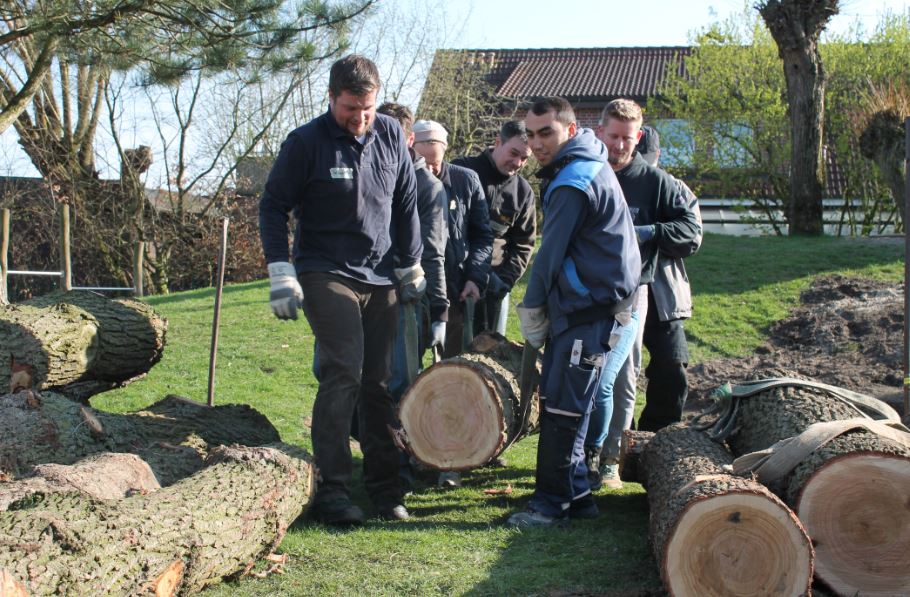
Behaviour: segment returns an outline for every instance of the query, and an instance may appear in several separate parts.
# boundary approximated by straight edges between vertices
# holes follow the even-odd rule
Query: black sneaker
[[[318,502],[311,506],[309,514],[311,519],[320,523],[335,526],[356,526],[361,525],[365,522],[365,517],[361,508],[355,505],[348,498],[337,498],[337,499]]]
[[[390,503],[378,506],[377,507],[377,513],[380,519],[391,521],[400,520],[409,520],[409,514],[405,506],[400,503]]]
[[[592,495],[589,494],[584,497],[572,502],[569,509],[569,518],[574,519],[593,519],[599,517],[599,510]]]

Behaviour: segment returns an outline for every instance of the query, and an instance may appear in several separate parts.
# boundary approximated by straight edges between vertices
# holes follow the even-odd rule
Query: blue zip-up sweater
[[[288,213],[293,211],[297,221],[292,254],[297,272],[331,272],[375,285],[393,285],[393,267],[410,267],[420,260],[422,247],[416,202],[414,169],[401,128],[394,119],[378,113],[362,144],[337,124],[331,112],[327,112],[288,134],[270,173],[259,206],[260,234],[267,263],[288,260],[287,229]]]
[[[553,336],[557,335],[572,325],[572,316],[584,312],[596,312],[599,308],[607,309],[629,298],[638,287],[641,261],[631,216],[614,173],[607,163],[607,150],[590,129],[579,129],[576,135],[565,144],[552,163],[538,172],[542,182],[544,220],[541,245],[534,262],[523,303],[528,307],[547,306]]]

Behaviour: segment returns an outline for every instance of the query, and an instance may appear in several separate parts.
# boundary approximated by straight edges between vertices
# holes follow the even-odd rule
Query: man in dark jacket
[[[417,308],[417,329],[420,338],[428,337],[427,346],[441,346],[444,342],[449,303],[447,296],[444,268],[444,261],[447,236],[447,197],[444,185],[427,169],[425,159],[414,151],[413,114],[406,106],[387,101],[377,109],[377,113],[391,116],[397,120],[404,131],[415,170],[417,207],[420,223],[423,246],[421,262],[427,281],[426,295]],[[408,385],[408,381],[415,372],[408,372],[405,351],[403,311],[402,309],[393,355],[392,376],[389,389],[396,401],[400,400]],[[418,351],[417,360],[419,364],[424,345],[421,341],[421,346],[415,347]],[[430,323],[429,329],[425,330],[424,320]]]
[[[564,526],[572,518],[593,518],[599,514],[588,483],[583,446],[592,402],[599,385],[602,364],[610,348],[609,340],[616,316],[627,313],[638,284],[641,265],[632,219],[615,176],[607,164],[607,150],[590,129],[578,129],[573,109],[564,98],[552,97],[534,102],[525,119],[531,149],[541,165],[540,172],[544,225],[541,246],[534,262],[523,302],[517,309],[524,339],[534,349],[546,343],[540,387],[540,424],[535,489],[526,511],[511,515],[506,523],[518,527]]]
[[[468,298],[479,299],[486,286],[489,275],[493,240],[487,203],[477,174],[468,169],[445,162],[443,158],[447,145],[448,132],[437,122],[429,120],[418,120],[414,126],[415,141],[414,150],[425,158],[429,170],[443,183],[448,199],[448,236],[445,255],[445,277],[450,302],[449,315],[444,352],[446,358],[456,356],[463,351],[462,342],[465,313],[465,303]]]
[[[426,286],[421,263],[420,228],[416,206],[414,170],[400,125],[392,118],[375,114],[375,99],[381,83],[375,64],[360,55],[349,55],[333,63],[329,79],[329,111],[289,133],[271,170],[259,207],[260,233],[270,278],[270,305],[279,319],[296,319],[298,306],[302,306],[318,343],[319,383],[312,415],[312,437],[315,463],[322,477],[309,512],[315,520],[334,525],[362,524],[364,513],[350,501],[352,458],[348,439],[354,407],[358,404],[365,487],[380,517],[388,519],[407,519],[398,473],[399,455],[386,427],[396,418],[388,388],[390,355],[397,321],[398,299],[394,281],[403,300],[416,300]],[[292,264],[288,262],[287,216],[293,211],[296,221]]]
[[[536,210],[534,193],[528,181],[518,173],[531,154],[523,121],[508,121],[502,125],[493,146],[472,157],[463,157],[453,160],[453,164],[468,168],[477,173],[484,190],[490,212],[490,224],[494,237],[491,272],[484,296],[477,304],[474,326],[474,331],[491,330],[505,335],[509,303],[509,292],[527,268],[534,247],[536,227]]]
[[[660,251],[669,257],[684,256],[681,248],[690,244],[701,235],[701,226],[697,217],[677,183],[668,173],[648,165],[636,149],[641,137],[642,110],[634,101],[626,99],[612,100],[604,109],[598,135],[608,149],[610,164],[615,173],[634,219],[642,259],[641,284],[638,294],[637,308],[641,323],[646,320],[647,312],[653,305],[648,286],[654,279]],[[604,484],[614,489],[622,486],[618,476],[618,460],[622,430],[631,428],[636,398],[636,381],[641,369],[642,337],[645,328],[642,324],[630,357],[617,376],[613,390],[613,411],[609,431],[600,456],[602,464],[600,468]]]

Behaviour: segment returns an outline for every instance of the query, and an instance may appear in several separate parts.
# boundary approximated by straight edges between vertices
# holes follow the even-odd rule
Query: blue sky
[[[736,0],[646,0],[642,1],[590,0],[523,0],[519,2],[507,2],[499,0],[453,0],[447,5],[453,28],[464,24],[464,30],[453,45],[465,48],[530,48],[620,46],[665,46],[688,45],[690,33],[708,24],[725,18],[755,3]],[[904,12],[910,7],[909,0],[842,0],[840,14],[834,17],[828,26],[835,31],[843,31],[859,17],[868,30],[874,27],[884,11]],[[583,18],[568,18],[560,15],[582,15]]]

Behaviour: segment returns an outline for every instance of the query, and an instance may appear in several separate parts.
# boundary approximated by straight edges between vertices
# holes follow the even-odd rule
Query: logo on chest
[[[330,168],[330,175],[332,179],[343,179],[354,180],[354,172],[353,168],[335,167]]]

